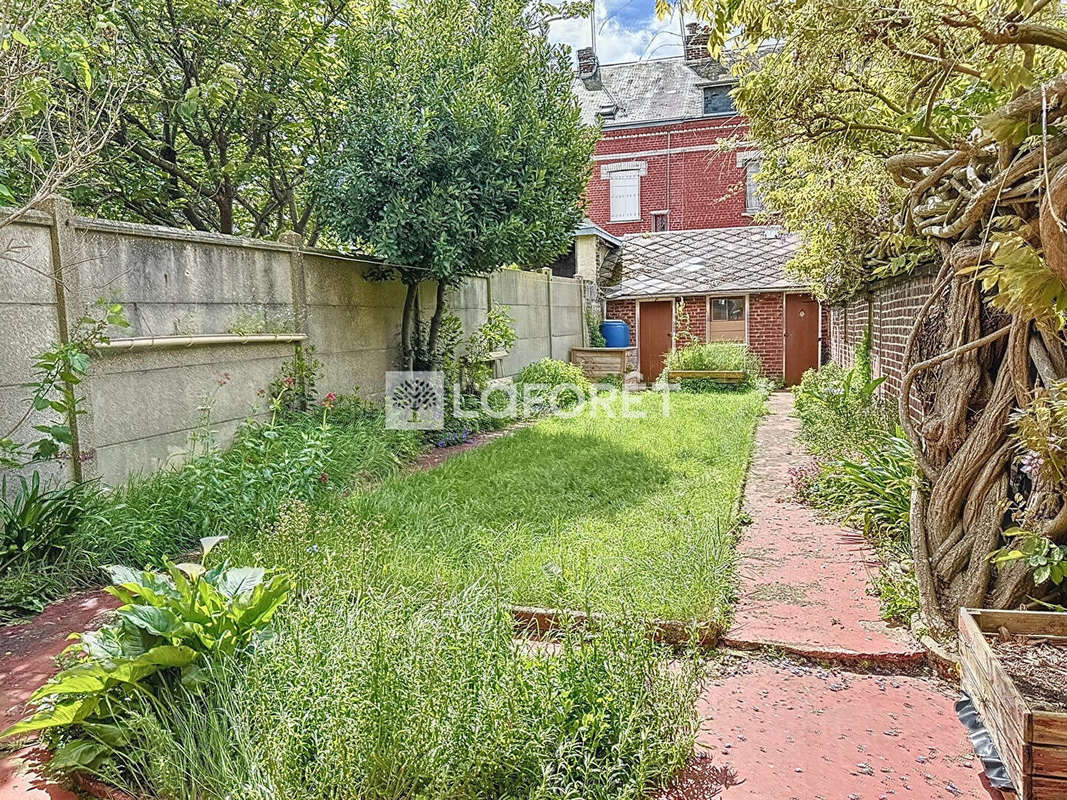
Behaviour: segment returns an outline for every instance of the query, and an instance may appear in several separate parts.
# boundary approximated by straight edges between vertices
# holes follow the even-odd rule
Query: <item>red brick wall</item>
[[[707,340],[706,296],[699,297],[687,297],[683,299],[685,313],[689,316],[689,332],[696,341],[703,342]],[[683,346],[689,342],[678,340],[675,346]],[[681,302],[676,310],[676,316],[682,309]],[[677,328],[676,339],[682,331]],[[680,324],[676,321],[676,329]]]
[[[615,319],[622,320],[628,323],[630,327],[630,346],[636,346],[636,301],[632,299],[625,299],[621,300],[607,300],[606,319]]]
[[[832,308],[830,333],[832,361],[846,367],[853,365],[856,347],[862,339],[864,331],[870,324],[872,370],[874,377],[886,377],[880,391],[890,397],[897,398],[901,385],[904,348],[914,320],[933,287],[934,278],[931,273],[924,273],[873,285],[868,294]],[[918,400],[913,398],[912,408],[918,410]]]
[[[691,120],[675,124],[604,131],[596,147],[593,170],[587,191],[587,213],[590,219],[614,235],[652,231],[652,212],[669,210],[669,228],[675,230],[741,226],[751,224],[751,217],[745,214],[744,168],[738,168],[736,151],[717,152],[712,148],[721,140],[745,136],[748,124],[740,117]],[[648,173],[641,178],[640,193],[641,220],[611,223],[609,178],[601,178],[602,166],[631,161],[644,162]]]
[[[783,380],[784,346],[784,311],[783,294],[779,291],[749,295],[749,347],[760,359],[768,376],[779,380]]]

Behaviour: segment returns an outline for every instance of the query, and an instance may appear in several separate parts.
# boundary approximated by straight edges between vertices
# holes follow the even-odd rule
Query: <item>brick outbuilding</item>
[[[603,286],[606,318],[625,320],[631,327],[631,345],[638,348],[638,367],[645,380],[653,380],[662,372],[664,356],[674,348],[693,342],[724,341],[746,342],[762,362],[766,374],[789,385],[797,383],[805,370],[821,365],[824,315],[820,303],[785,273],[784,267],[798,245],[796,237],[784,233],[777,226],[754,226],[633,234],[622,237],[615,270],[617,277],[613,285]]]

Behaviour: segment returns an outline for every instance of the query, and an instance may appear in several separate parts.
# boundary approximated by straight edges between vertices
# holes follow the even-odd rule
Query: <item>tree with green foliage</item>
[[[0,204],[12,208],[0,221],[0,228],[14,221],[22,213],[83,174],[92,165],[112,133],[116,113],[126,94],[125,84],[115,80],[116,32],[113,17],[106,9],[85,2],[75,6],[64,0],[9,0],[0,7]],[[10,241],[0,247],[0,258],[18,261],[18,256]]]
[[[307,166],[321,148],[334,106],[333,88],[340,75],[335,42],[350,10],[349,0],[234,0],[227,2],[196,0],[130,0],[115,6],[116,39],[133,89],[122,107],[118,128],[89,184],[72,196],[77,204],[103,216],[231,234],[270,238],[291,229],[314,241],[319,231],[315,205],[307,186]]]
[[[371,276],[380,279],[398,278],[407,285],[401,334],[404,365],[425,368],[438,361],[438,338],[448,288],[467,276],[487,275],[512,262],[531,268],[547,264],[564,249],[581,217],[581,205],[594,139],[593,132],[583,127],[571,89],[573,76],[567,55],[540,35],[538,23],[520,0],[409,0],[401,4],[377,2],[365,17],[343,35],[343,80],[337,88],[345,110],[316,173],[322,213],[332,231],[382,259]],[[435,301],[428,325],[422,325],[418,296],[421,282],[436,281]]]
[[[710,22],[713,51],[729,44],[742,54],[737,98],[765,157],[760,184],[788,226],[803,233],[804,245],[793,266],[824,298],[841,299],[867,280],[928,266],[937,277],[905,343],[900,417],[912,443],[921,479],[913,492],[911,536],[924,617],[933,629],[948,632],[959,606],[1013,607],[1031,596],[1050,598],[1022,562],[990,559],[1013,538],[1011,521],[1056,543],[1067,540],[1067,507],[1063,483],[1035,468],[1013,434],[1010,413],[1058,390],[1058,382],[1067,372],[1067,224],[1067,21],[1059,5],[1048,1],[987,3],[970,0],[850,0],[840,3],[692,0],[687,6]]]

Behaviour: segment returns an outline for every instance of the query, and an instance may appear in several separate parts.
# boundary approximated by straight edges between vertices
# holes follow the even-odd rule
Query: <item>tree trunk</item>
[[[437,284],[435,306],[431,319],[427,338],[425,355],[426,363],[425,369],[433,369],[439,366],[439,361],[437,351],[437,345],[441,322],[447,307],[446,298],[448,283],[440,279]]]
[[[418,283],[409,283],[406,288],[406,292],[402,316],[401,338],[402,354],[402,368],[406,370],[414,369],[413,319],[416,312],[416,303],[418,287]]]
[[[1030,320],[1009,315],[991,306],[971,277],[957,276],[955,261],[948,252],[932,293],[918,314],[906,345],[899,408],[900,419],[912,442],[921,481],[914,492],[911,522],[912,546],[924,620],[935,632],[950,633],[960,606],[1011,607],[1019,605],[1034,588],[1023,564],[992,565],[990,556],[1003,545],[1001,532],[1011,525],[1009,503],[1020,498],[1025,502],[1035,494],[1033,484],[1013,467],[1010,413],[1029,402],[1034,390],[1062,378],[1066,354],[1058,339],[1042,336]],[[1067,527],[1063,498],[1042,498],[1042,511],[1052,531]],[[1033,355],[1035,340],[1045,348],[1050,338],[1054,342],[1046,363],[1035,369]]]

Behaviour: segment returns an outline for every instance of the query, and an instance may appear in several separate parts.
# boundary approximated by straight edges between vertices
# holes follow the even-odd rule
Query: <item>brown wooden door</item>
[[[787,386],[799,383],[804,371],[818,366],[819,340],[819,303],[810,295],[796,294],[787,294],[785,302],[785,382]]]
[[[663,370],[665,357],[671,346],[673,307],[673,301],[646,301],[639,304],[639,364],[643,379],[647,382],[654,382]]]

